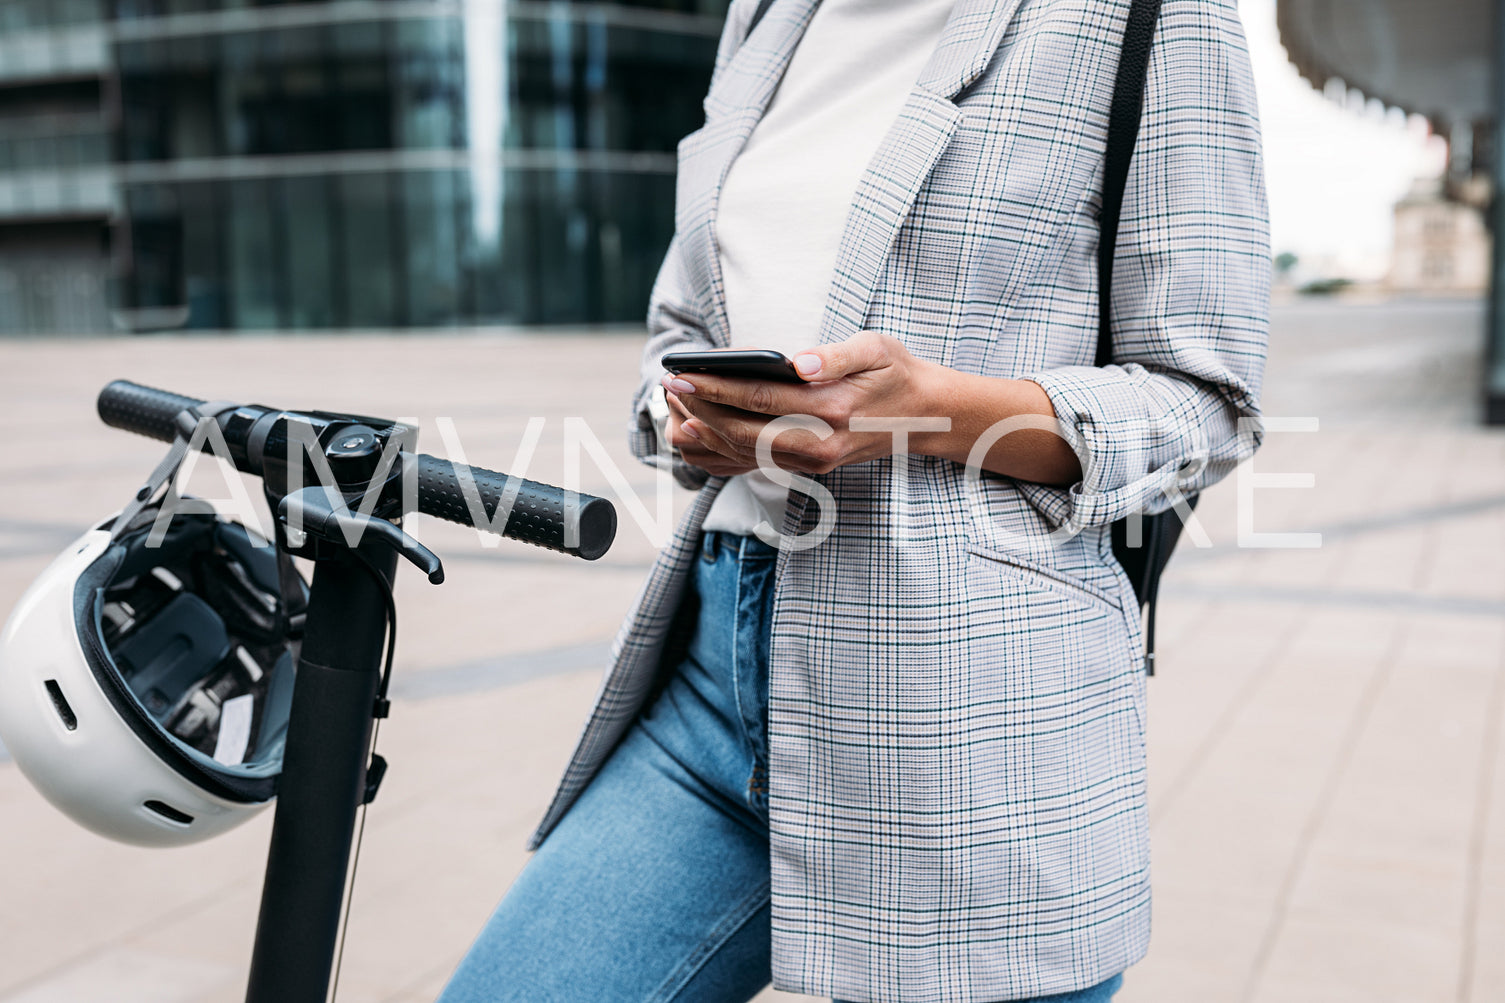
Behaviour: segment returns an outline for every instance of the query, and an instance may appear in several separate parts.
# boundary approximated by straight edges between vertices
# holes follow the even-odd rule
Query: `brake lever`
[[[441,584],[445,577],[441,560],[435,553],[390,521],[349,510],[343,499],[335,503],[336,494],[321,487],[311,486],[286,495],[278,501],[277,518],[286,531],[290,548],[299,549],[304,543],[295,539],[293,522],[301,523],[302,535],[342,546],[352,546],[351,542],[368,532],[425,573],[431,584]]]

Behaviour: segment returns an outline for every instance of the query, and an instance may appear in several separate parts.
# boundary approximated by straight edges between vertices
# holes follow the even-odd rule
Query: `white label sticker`
[[[254,695],[244,694],[228,701],[222,706],[217,741],[213,758],[219,763],[230,766],[239,765],[243,762],[249,743],[254,710]]]

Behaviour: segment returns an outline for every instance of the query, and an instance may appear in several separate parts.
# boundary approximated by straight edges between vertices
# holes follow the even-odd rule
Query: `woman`
[[[1258,419],[1270,265],[1254,90],[1234,0],[1164,0],[1116,251],[1113,366],[1096,367],[1096,246],[1106,121],[1129,0],[778,0],[749,35],[755,0],[733,0],[706,106],[707,124],[680,145],[677,230],[653,296],[632,448],[700,492],[624,624],[613,665],[524,871],[452,979],[444,1000],[747,1000],[765,986],[853,1001],[1108,1000],[1148,944],[1150,907],[1139,618],[1130,586],[1110,554],[1110,523],[1221,478],[1240,459],[1240,421]],[[734,345],[778,348],[796,359],[805,386],[663,375],[665,352]],[[757,471],[757,439],[776,415],[813,415],[825,424],[776,435],[770,453],[781,469],[817,476],[786,492],[787,475]],[[651,410],[660,386],[669,409],[662,452]]]

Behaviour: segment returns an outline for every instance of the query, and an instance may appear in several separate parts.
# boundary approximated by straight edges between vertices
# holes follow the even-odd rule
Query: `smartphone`
[[[775,350],[714,350],[708,351],[668,353],[662,359],[663,368],[676,375],[691,373],[705,373],[720,376],[798,383],[804,382],[790,359]]]

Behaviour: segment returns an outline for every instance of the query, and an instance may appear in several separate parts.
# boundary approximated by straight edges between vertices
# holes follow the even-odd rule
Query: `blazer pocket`
[[[1112,612],[1123,614],[1123,607],[1119,598],[1108,591],[1060,570],[1015,555],[970,543],[966,549],[969,555],[1013,569],[1023,579],[1072,598],[1105,608]]]

